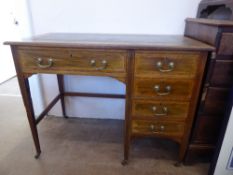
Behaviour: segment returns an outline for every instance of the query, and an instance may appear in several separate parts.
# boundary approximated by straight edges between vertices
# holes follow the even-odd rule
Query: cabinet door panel
[[[227,60],[216,60],[212,75],[210,80],[211,86],[224,86],[228,87],[232,86],[233,82],[233,61]]]
[[[221,116],[199,116],[196,122],[193,132],[193,136],[191,142],[194,143],[210,144],[214,144],[217,142],[218,136],[220,130],[222,118]]]
[[[233,55],[233,33],[223,33],[222,36],[220,43],[219,50],[218,49],[218,54],[223,55]]]
[[[201,113],[207,115],[211,115],[215,116],[216,115],[220,115],[224,114],[226,104],[228,99],[229,89],[221,88],[215,88],[211,87],[209,88],[208,88],[205,100],[204,101],[201,109]]]

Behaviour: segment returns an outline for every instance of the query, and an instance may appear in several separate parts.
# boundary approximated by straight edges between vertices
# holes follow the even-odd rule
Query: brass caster
[[[37,153],[34,157],[36,159],[38,159],[40,156],[41,152]]]
[[[125,159],[120,163],[124,166],[126,166],[128,164],[128,160],[125,160]]]

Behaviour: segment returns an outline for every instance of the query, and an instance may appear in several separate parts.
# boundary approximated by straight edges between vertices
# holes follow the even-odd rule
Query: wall
[[[0,42],[0,83],[9,79],[16,75],[15,69],[12,56],[11,51],[9,46],[3,45],[3,42],[8,41],[17,40],[21,40],[22,38],[29,37],[32,35],[31,16],[27,0],[9,0],[5,1],[0,1],[0,19],[1,23]],[[38,98],[41,96],[40,90],[41,92],[40,84],[38,76],[33,76],[30,80],[30,84],[34,101],[34,103],[36,103],[37,108],[35,109],[35,113],[38,114],[42,110],[43,106],[43,99]],[[17,21],[17,24],[14,23]]]
[[[140,34],[183,34],[184,28],[184,21],[186,17],[195,17],[199,0],[143,0],[71,0],[39,0],[30,0],[29,5],[31,10],[33,30],[34,34],[39,34],[51,32],[67,32],[90,33],[117,33]],[[104,118],[111,118],[124,119],[124,100],[116,100],[102,99],[101,101],[89,98],[67,98],[66,101],[70,116]],[[125,88],[124,84],[110,78],[102,77],[95,78],[91,77],[87,79],[77,76],[66,76],[65,81],[67,84],[65,89],[72,90],[99,92],[106,92],[125,93]],[[57,92],[53,89],[57,89],[56,78],[55,76],[42,75],[41,79],[43,86],[43,91],[45,94],[46,102],[50,101]],[[61,115],[60,103],[51,112],[52,115]]]
[[[0,1],[0,19],[1,23],[0,42],[0,71],[1,69],[0,78],[0,83],[1,83],[16,75],[16,74],[12,57],[10,47],[8,46],[3,45],[3,42],[7,40],[17,40],[23,37],[30,35],[30,23],[29,23],[26,5],[26,0],[8,0],[6,1]],[[15,21],[20,21],[16,26]]]

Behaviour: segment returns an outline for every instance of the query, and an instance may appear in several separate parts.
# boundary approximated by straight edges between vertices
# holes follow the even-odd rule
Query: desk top
[[[192,50],[207,51],[211,51],[215,48],[206,44],[190,38],[179,35],[130,35],[122,34],[124,35],[114,34],[88,34],[66,33],[50,33],[42,35],[36,36],[31,38],[20,41],[10,41],[3,43],[5,44],[12,45],[29,46],[64,47],[90,48],[98,48],[103,49],[107,48],[118,49],[160,49],[181,50]]]

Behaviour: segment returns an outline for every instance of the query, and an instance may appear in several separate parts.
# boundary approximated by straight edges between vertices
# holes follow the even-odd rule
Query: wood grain
[[[165,77],[178,77],[178,76],[186,78],[194,78],[196,74],[198,68],[197,67],[198,58],[200,57],[200,53],[196,52],[172,52],[167,51],[161,52],[162,51],[149,52],[141,51],[143,52],[138,51],[137,53],[136,51],[135,64],[135,72],[136,76],[140,77],[144,76],[145,77],[152,77],[156,76]],[[169,63],[174,63],[174,68],[172,71],[168,72],[161,72],[157,67],[157,62],[161,62],[163,65],[161,69],[169,69]]]
[[[230,88],[233,84],[233,60],[216,60],[215,63],[210,80],[211,87],[212,86],[217,86],[217,87],[221,86],[226,88]]]
[[[217,139],[213,139],[213,137],[217,138],[220,131],[219,128],[224,118],[223,114],[225,110],[229,88],[232,84],[232,68],[233,70],[232,61],[232,45],[233,21],[204,19],[186,19],[186,25],[185,36],[187,36],[210,44],[216,48],[216,57],[208,57],[208,64],[205,70],[205,81],[203,81],[202,94],[199,99],[199,104],[197,109],[194,126],[192,132],[193,133],[191,137],[187,152],[187,156],[194,154],[193,150],[195,150],[195,153],[199,152],[203,153],[204,152],[212,151],[216,144]],[[217,3],[217,1],[210,1],[212,2]],[[191,159],[190,157],[188,158],[185,159]]]
[[[214,48],[206,44],[181,35],[131,35],[121,34],[123,35],[115,34],[89,34],[67,33],[51,33],[37,36],[21,41],[8,41],[3,44],[26,46],[55,47],[77,48],[81,48],[94,49],[92,48],[101,49],[139,49],[152,50],[150,49],[159,50],[178,50],[185,51],[183,50],[198,51],[210,51],[214,50]]]
[[[158,100],[169,100],[184,101],[188,101],[191,99],[194,83],[195,82],[191,79],[177,79],[179,78],[173,79],[165,79],[157,77],[158,78],[139,78],[135,79],[134,88],[134,97],[137,98],[145,98],[145,97]],[[167,92],[166,90],[166,86],[170,86],[171,90],[170,94],[162,96],[158,95],[158,94],[154,88],[157,85],[159,85],[161,90],[159,91],[162,93]]]
[[[230,90],[226,88],[209,87],[207,91],[207,93],[203,106],[200,108],[201,114],[213,116],[218,116],[223,117],[225,109],[225,105],[228,99],[229,92]]]
[[[141,135],[139,134],[150,136],[154,135],[156,136],[161,135],[159,136],[177,137],[182,137],[184,133],[184,123],[174,122],[162,122],[158,120],[147,121],[141,120],[133,120],[132,123],[132,134],[135,135]],[[161,131],[161,126],[165,128],[162,130]],[[151,126],[155,127],[154,128],[152,131]]]
[[[206,25],[198,22],[198,20],[193,20],[187,19],[186,21],[185,32],[185,36],[201,41],[202,41],[211,45],[215,46],[217,44],[216,41],[216,39],[218,34],[219,28],[211,25]]]
[[[227,20],[210,19],[200,18],[188,18],[187,17],[186,22],[193,22],[206,25],[209,26],[225,27],[233,27],[233,21]]]
[[[221,39],[219,48],[218,53],[218,54],[223,55],[233,55],[233,33],[223,33]]]
[[[218,139],[219,131],[221,128],[222,118],[219,116],[213,116],[209,115],[205,116],[206,115],[200,115],[197,120],[198,120],[198,125],[195,125],[195,131],[193,134],[191,142],[193,144],[214,144],[216,143]]]
[[[15,63],[22,93],[24,98],[25,105],[38,156],[40,152],[40,147],[38,135],[29,89],[27,82],[30,75],[42,73],[58,74],[58,78],[60,93],[57,97],[63,100],[64,96],[75,96],[117,98],[126,98],[125,111],[124,150],[124,159],[122,163],[126,164],[129,158],[130,146],[131,140],[140,137],[145,137],[149,136],[156,137],[168,138],[177,142],[180,144],[179,161],[183,160],[187,145],[197,102],[202,77],[208,51],[212,51],[213,47],[195,40],[181,36],[124,35],[70,34],[48,34],[20,42],[6,42],[6,44],[11,44]],[[78,75],[111,76],[124,82],[126,86],[126,95],[79,93],[75,93],[65,92],[63,77],[65,74]],[[158,70],[154,70],[154,66],[158,60],[164,59],[166,56],[169,61],[174,61],[175,65],[173,72],[167,74],[163,73],[158,73]],[[154,117],[150,110],[152,105],[159,105],[157,112],[161,112],[161,106],[165,104],[168,109],[168,116],[164,117]],[[38,66],[38,62],[37,58],[42,58],[40,64],[45,65],[49,63],[49,59],[53,58],[51,64],[45,68]],[[101,68],[101,61],[106,60],[108,65],[100,70],[95,68]],[[42,112],[43,115],[49,111],[55,102],[54,102]],[[64,116],[66,116],[65,105],[62,104]],[[171,88],[170,92],[166,93],[168,84]],[[90,64],[92,60],[95,60],[95,66]],[[160,90],[155,90],[155,85],[159,86]]]
[[[65,70],[66,72],[75,73],[78,71],[93,72],[113,72],[120,73],[118,72],[126,73],[126,67],[125,65],[127,53],[126,51],[119,51],[87,50],[73,49],[57,48],[25,47],[20,47],[18,51],[19,59],[21,67],[23,72],[28,73],[38,72],[39,73],[55,73],[59,71]],[[43,61],[42,65],[43,64],[48,64],[48,59],[52,58],[53,62],[52,66],[48,68],[40,68],[37,64],[37,59],[42,57]],[[107,65],[106,69],[100,70],[95,69],[103,66],[101,63],[103,60],[107,60]],[[91,66],[91,60],[96,60],[96,66]]]
[[[186,117],[187,119],[187,115],[189,108],[189,104],[188,102],[166,101],[162,101],[144,100],[134,100],[133,105],[132,114],[134,118],[143,119],[158,119],[164,121],[185,121]],[[159,113],[164,113],[163,108],[166,107],[167,109],[167,115],[163,116],[157,116],[154,114]],[[155,111],[153,111],[153,107],[155,107],[158,109]]]

